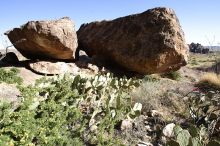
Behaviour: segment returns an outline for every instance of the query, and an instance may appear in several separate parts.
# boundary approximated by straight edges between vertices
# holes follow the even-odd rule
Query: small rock
[[[151,136],[145,135],[142,137],[143,142],[144,141],[150,141],[152,139]]]
[[[94,73],[98,73],[99,69],[97,66],[92,64],[88,64],[88,69],[92,70]]]
[[[145,126],[145,127],[147,131],[151,132],[152,130],[152,128],[148,125]]]
[[[125,130],[131,130],[132,128],[132,121],[130,119],[126,119],[122,121],[121,125],[121,129],[122,131]]]
[[[149,142],[144,142],[142,141],[138,143],[137,146],[153,146],[153,144]]]
[[[166,125],[163,130],[162,133],[163,131],[164,136],[169,137],[169,138],[174,136],[173,129],[175,126],[175,124],[173,123],[169,123],[171,124]]]
[[[90,128],[90,131],[93,132],[97,131],[98,127],[96,125],[92,125]]]
[[[151,110],[149,114],[149,116],[153,117],[157,117],[162,115],[162,113],[156,110]]]
[[[150,123],[148,121],[144,121],[144,122],[146,125]]]

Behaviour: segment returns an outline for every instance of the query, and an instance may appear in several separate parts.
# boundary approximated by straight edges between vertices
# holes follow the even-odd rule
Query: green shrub
[[[177,81],[181,79],[181,75],[179,71],[173,71],[162,75],[162,77],[165,77],[173,80],[177,80]]]
[[[218,91],[210,91],[204,92],[198,89],[198,91],[194,91],[188,95],[189,98],[186,104],[188,105],[189,109],[190,116],[189,119],[192,119],[192,124],[196,124],[198,127],[202,125],[204,125],[204,126],[212,131],[210,128],[215,128],[213,127],[212,127],[211,123],[216,122],[218,122],[218,120],[220,113],[220,107],[219,109],[220,101],[220,95]]]
[[[191,125],[186,127],[186,129],[183,129],[179,126],[178,125],[174,127],[174,132],[175,136],[173,140],[172,138],[167,144],[169,146],[220,146],[219,132],[220,114],[220,107],[219,109],[220,101],[220,97],[219,92],[218,90],[214,91],[210,91],[204,92],[198,88],[187,94],[188,99],[186,103],[188,105],[189,109],[188,125]]]
[[[174,131],[173,131],[175,136],[174,139],[171,140],[167,142],[167,146],[220,146],[220,141],[216,140],[209,140],[206,135],[207,135],[208,132],[206,128],[202,126],[203,127],[198,128],[194,126],[191,126],[191,127],[187,129],[183,129],[178,125],[174,127]]]
[[[2,68],[0,68],[0,83],[3,82],[5,82],[9,84],[13,84],[17,83],[18,84],[22,84],[23,81],[21,77],[17,76],[19,72],[19,70],[15,68],[11,68],[10,70],[6,70]]]
[[[23,102],[14,111],[10,106],[3,103],[0,104],[1,111],[0,114],[0,145],[70,145],[76,145],[78,146],[87,144],[104,145],[120,145],[120,139],[114,137],[114,127],[122,120],[128,118],[133,118],[140,114],[140,108],[131,108],[131,99],[128,93],[133,88],[139,85],[139,81],[124,78],[120,79],[114,78],[109,74],[107,75],[97,75],[93,78],[90,79],[77,76],[66,75],[55,78],[47,79],[43,78],[37,81],[35,86],[21,87]]]

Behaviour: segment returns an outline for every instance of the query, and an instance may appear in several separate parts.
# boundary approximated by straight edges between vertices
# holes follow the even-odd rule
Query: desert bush
[[[181,75],[179,71],[173,71],[166,73],[161,76],[164,77],[165,77],[170,79],[179,81],[181,79]]]
[[[197,86],[211,88],[215,88],[220,89],[220,76],[215,73],[207,73],[202,76],[197,84]]]
[[[186,103],[188,106],[189,117],[188,118],[187,117],[188,121],[187,127],[185,123],[185,129],[182,129],[178,124],[174,129],[175,138],[171,140],[166,144],[169,146],[194,146],[192,145],[201,146],[220,146],[220,138],[219,140],[220,132],[220,107],[219,109],[220,101],[220,95],[218,90],[212,91],[204,92],[198,88],[196,88],[191,92],[187,94],[188,100],[187,99]]]
[[[185,114],[185,111],[187,108],[182,99],[182,96],[178,94],[175,90],[175,88],[171,91],[170,87],[175,87],[175,85],[172,81],[164,79],[155,79],[149,78],[151,79],[145,79],[141,85],[131,94],[132,96],[132,100],[135,102],[141,103],[142,105],[142,112],[146,112],[145,113],[155,110],[164,114],[162,115],[165,120],[170,120],[175,118],[175,113],[181,113]]]
[[[134,118],[140,114],[140,104],[135,104],[134,108],[132,108],[129,92],[134,88],[139,85],[139,81],[137,80],[122,78],[120,79],[112,77],[112,75],[109,74],[105,75],[97,75],[93,78],[82,78],[80,75],[76,76],[66,75],[48,79],[43,78],[37,81],[34,86],[20,87],[22,94],[22,103],[17,108],[13,110],[10,104],[0,102],[0,145],[76,145],[78,146],[87,144],[100,145],[120,145],[120,139],[114,136],[114,127],[122,120],[128,118]]]
[[[3,82],[5,82],[9,84],[13,84],[17,83],[18,84],[22,84],[23,81],[21,77],[18,76],[19,70],[15,68],[12,68],[8,70],[1,68],[0,69],[0,83]]]
[[[220,141],[216,140],[209,140],[207,136],[208,134],[208,132],[206,128],[202,126],[203,127],[198,128],[192,125],[192,126],[187,129],[183,129],[178,125],[177,124],[174,128],[173,133],[174,131],[175,138],[167,142],[167,146],[220,146]]]
[[[216,129],[215,125],[219,122],[220,122],[220,116],[219,118],[220,112],[220,106],[219,108],[220,102],[220,95],[219,91],[213,91],[215,90],[204,92],[203,91],[198,89],[199,90],[196,90],[187,95],[189,98],[186,104],[188,104],[190,116],[189,119],[192,119],[191,123],[197,126],[198,127],[202,125],[209,130],[210,134],[209,132],[210,137],[216,133],[216,130],[220,132],[220,130],[218,130],[219,127]]]
[[[189,62],[190,64],[194,66],[194,65],[198,65],[198,63],[195,57],[193,57]]]
[[[159,99],[163,93],[163,92],[164,91],[160,90],[161,86],[159,82],[161,81],[146,80],[148,81],[143,82],[143,84],[132,93],[133,100],[136,102],[138,102],[142,103],[143,107],[143,111],[149,111],[161,107],[161,105]]]

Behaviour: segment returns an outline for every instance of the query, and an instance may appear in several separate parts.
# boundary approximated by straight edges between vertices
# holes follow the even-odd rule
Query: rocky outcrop
[[[70,74],[76,75],[84,73],[93,73],[97,74],[99,70],[99,69],[97,66],[90,63],[83,59],[81,59],[75,62],[64,62],[52,60],[48,60],[42,61],[44,60],[34,61],[29,61],[28,64],[28,68],[32,70],[34,72],[38,74],[45,75],[55,75],[67,73],[72,73]]]
[[[79,72],[79,68],[73,63],[58,62],[54,61],[38,61],[36,62],[30,62],[29,65],[30,69],[35,72],[40,74],[49,75],[54,75],[59,74],[70,73],[77,74],[75,73]]]
[[[46,58],[46,59],[50,58],[55,59],[74,59],[75,57],[75,52],[78,45],[77,40],[76,31],[75,31],[73,22],[67,17],[65,17],[58,20],[42,21],[31,21],[25,24],[19,28],[14,28],[14,29],[7,32],[6,33],[9,39],[15,47],[21,54],[27,58],[32,59],[42,59]]]
[[[154,8],[142,13],[128,16],[109,21],[94,22],[87,24],[83,24],[77,32],[79,44],[79,48],[85,51],[88,55],[98,59],[106,61],[107,63],[112,62],[112,64],[116,63],[130,70],[145,74],[154,73],[162,73],[178,69],[182,66],[186,65],[187,60],[188,48],[185,42],[184,38],[184,34],[179,23],[178,19],[175,14],[173,10],[168,8]]]

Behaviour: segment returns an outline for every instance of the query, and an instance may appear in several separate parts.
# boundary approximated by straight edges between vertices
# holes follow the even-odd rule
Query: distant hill
[[[220,46],[204,46],[210,49],[210,51],[220,51]]]

